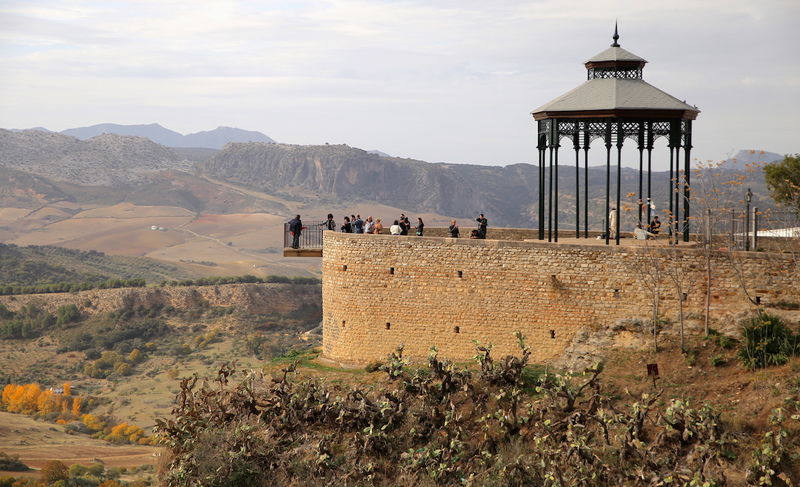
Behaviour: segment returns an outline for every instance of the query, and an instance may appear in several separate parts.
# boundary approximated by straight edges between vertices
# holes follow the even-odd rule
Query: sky
[[[723,159],[741,149],[758,149],[785,154],[800,152],[800,3],[796,0],[673,0],[668,2],[543,0],[537,1],[472,0],[410,1],[321,0],[270,1],[138,0],[134,1],[0,0],[0,128],[42,127],[58,130],[107,122],[125,124],[157,123],[184,134],[225,125],[263,132],[279,142],[299,144],[339,143],[432,162],[502,165],[536,161],[535,124],[529,112],[586,80],[584,61],[610,46],[615,19],[619,21],[620,46],[648,60],[643,79],[702,111],[694,125],[694,156],[702,161]]]

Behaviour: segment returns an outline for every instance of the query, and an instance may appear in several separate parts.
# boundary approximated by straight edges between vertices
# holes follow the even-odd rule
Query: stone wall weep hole
[[[685,313],[703,314],[705,303],[705,258],[703,250],[588,246],[532,242],[345,234],[326,231],[323,256],[323,352],[326,357],[342,362],[360,364],[384,357],[402,343],[407,356],[423,359],[434,345],[442,356],[458,361],[469,360],[475,355],[474,341],[493,344],[495,357],[518,352],[514,331],[524,332],[536,361],[548,361],[559,356],[580,328],[604,326],[625,318],[649,319],[653,294],[648,289],[643,266],[678,267],[684,271]],[[732,256],[753,297],[758,296],[763,303],[800,296],[800,280],[791,256],[771,253],[737,252]],[[751,309],[728,252],[712,252],[712,314],[718,319]],[[665,275],[661,283],[660,316],[677,320],[677,290]]]

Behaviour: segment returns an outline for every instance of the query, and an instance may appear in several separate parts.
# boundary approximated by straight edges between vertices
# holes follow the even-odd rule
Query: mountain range
[[[33,180],[16,177],[16,181],[34,182],[46,192],[66,191],[80,201],[80,187],[92,187],[90,194],[106,194],[105,198],[136,197],[136,204],[169,204],[197,211],[247,212],[257,208],[286,208],[266,199],[255,205],[253,196],[245,192],[236,197],[219,198],[220,191],[229,195],[230,187],[211,189],[213,185],[224,184],[278,197],[281,201],[313,202],[318,206],[344,207],[362,202],[373,202],[417,213],[428,213],[460,218],[473,218],[478,212],[492,215],[493,224],[501,226],[531,226],[538,221],[538,167],[530,164],[512,164],[504,167],[437,163],[380,155],[344,145],[306,146],[258,142],[228,143],[222,150],[202,149],[171,149],[143,137],[105,134],[84,140],[62,134],[32,130],[14,132],[0,129],[0,167],[45,178]],[[605,167],[589,167],[589,219],[600,221],[604,212]],[[559,175],[559,221],[574,222],[575,172],[565,167]],[[665,208],[669,175],[664,171],[652,173],[653,199],[657,209]],[[621,192],[626,201],[638,190],[638,171],[623,167]],[[743,150],[736,158],[739,163],[753,159],[768,161],[780,159],[778,154]],[[767,198],[761,172],[757,171],[746,177],[754,192]],[[10,194],[8,188],[2,198],[8,202]],[[743,171],[734,164],[727,170]],[[30,194],[17,188],[16,195]],[[72,184],[69,188],[55,181]]]
[[[105,123],[91,126],[66,129],[59,133],[72,136],[82,140],[86,140],[104,134],[112,134],[144,137],[164,146],[178,148],[199,148],[220,149],[230,142],[254,142],[275,143],[273,139],[260,132],[221,126],[213,130],[198,132],[184,135],[164,127],[156,123],[139,125],[124,125],[109,123]],[[52,132],[42,127],[38,127],[29,130]],[[16,133],[22,130],[11,130]]]

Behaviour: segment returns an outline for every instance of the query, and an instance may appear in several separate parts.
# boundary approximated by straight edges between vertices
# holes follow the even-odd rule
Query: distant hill
[[[31,127],[33,128],[25,129],[8,129],[12,132],[22,132],[26,130],[33,130],[45,132],[53,132],[43,127]]]
[[[170,169],[190,170],[191,164],[169,149],[143,137],[124,136],[112,134],[103,134],[84,141],[64,134],[31,130],[16,132],[0,129],[0,166],[71,182],[88,185],[120,185],[143,180],[145,174]]]
[[[724,167],[728,170],[743,170],[748,164],[759,163],[768,163],[777,161],[781,161],[784,159],[784,155],[760,150],[740,150],[732,157],[724,161]]]
[[[157,143],[168,147],[220,149],[230,142],[255,142],[274,143],[273,139],[259,132],[227,127],[219,127],[213,130],[200,132],[184,135],[166,128],[156,123],[143,125],[124,125],[105,123],[87,127],[73,128],[62,131],[62,134],[69,135],[84,140],[107,133],[113,134],[145,137]]]

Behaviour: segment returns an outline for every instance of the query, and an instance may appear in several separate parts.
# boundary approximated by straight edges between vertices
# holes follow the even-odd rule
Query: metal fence
[[[715,228],[706,227],[706,234],[727,235],[727,245],[734,250],[757,250],[759,246],[759,240],[764,238],[775,239],[800,240],[800,217],[796,212],[779,209],[771,209],[761,210],[752,207],[751,212],[731,210],[727,218],[716,219],[713,223]]]
[[[793,238],[800,238],[800,216],[797,212],[780,209],[768,209],[761,211],[755,211],[755,220],[756,224],[755,229],[759,237]]]
[[[313,222],[311,223],[304,223],[298,241],[298,248],[305,249],[322,249],[324,222]],[[289,228],[289,223],[284,223],[284,248],[292,248],[294,237]]]

